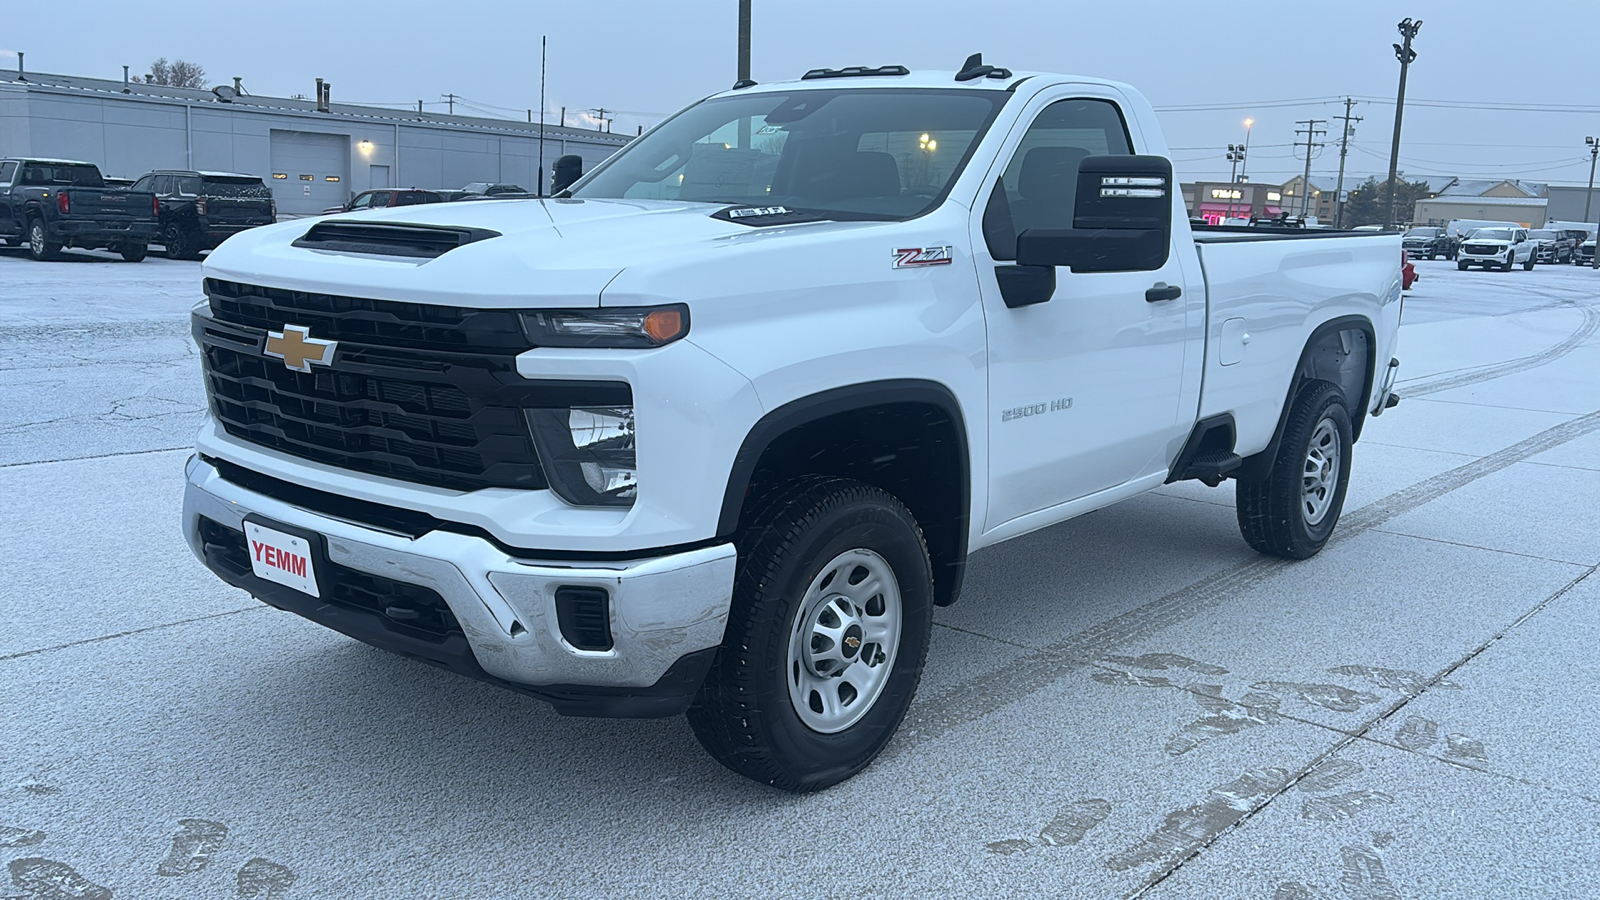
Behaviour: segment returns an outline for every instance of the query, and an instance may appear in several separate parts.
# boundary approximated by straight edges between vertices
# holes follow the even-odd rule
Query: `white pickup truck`
[[[1315,555],[1335,528],[1362,422],[1392,405],[1401,294],[1399,235],[1229,229],[1192,234],[1151,104],[1130,86],[1091,78],[1010,72],[972,59],[960,73],[874,69],[814,70],[796,82],[740,86],[690,106],[605,161],[558,199],[436,204],[284,223],[236,235],[209,257],[191,327],[202,352],[210,409],[188,467],[183,529],[192,549],[219,577],[267,602],[376,646],[543,698],[567,715],[687,715],[705,748],[734,771],[790,791],[822,789],[867,767],[906,714],[924,666],[934,608],[957,601],[968,554],[1180,479],[1238,480],[1238,524],[1251,547],[1290,559]]]

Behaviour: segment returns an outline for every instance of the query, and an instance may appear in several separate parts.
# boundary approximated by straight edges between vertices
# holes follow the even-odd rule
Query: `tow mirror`
[[[1021,266],[1068,267],[1075,273],[1159,270],[1169,257],[1172,231],[1173,186],[1171,161],[1155,156],[1090,156],[1080,162],[1072,227],[1068,229],[1027,229],[1018,236],[1017,263]]]

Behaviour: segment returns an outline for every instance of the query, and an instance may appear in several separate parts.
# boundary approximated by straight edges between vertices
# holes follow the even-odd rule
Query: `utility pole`
[[[1361,121],[1362,117],[1351,117],[1351,109],[1355,101],[1351,98],[1346,98],[1345,103],[1346,108],[1344,116],[1336,117],[1344,121],[1344,126],[1340,144],[1340,163],[1338,180],[1336,185],[1335,210],[1336,208],[1334,228],[1341,228],[1344,203],[1344,195],[1343,188],[1346,158],[1348,151],[1348,143],[1354,132],[1353,123]]]
[[[1302,186],[1302,218],[1309,215],[1311,192],[1311,188],[1309,180],[1313,149],[1325,146],[1320,142],[1315,142],[1315,136],[1326,134],[1326,130],[1317,128],[1318,124],[1327,124],[1328,120],[1317,120],[1313,118],[1306,120],[1299,120],[1295,124],[1305,124],[1307,128],[1295,130],[1297,135],[1302,133],[1306,134],[1306,149],[1305,170]]]
[[[447,94],[447,97],[449,105],[449,114],[453,115],[454,96],[452,92],[451,94]]]
[[[594,114],[600,123],[597,127],[597,131],[608,131],[609,121],[606,117],[606,112],[611,111],[604,108],[590,109],[590,112]]]
[[[735,87],[741,87],[753,83],[750,74],[751,39],[751,0],[739,0],[737,46],[737,70]],[[738,122],[738,148],[743,149],[751,149],[751,121],[749,117],[741,117]]]
[[[1420,29],[1422,22],[1408,17],[1396,25],[1403,38],[1403,44],[1393,44],[1394,52],[1401,66],[1394,125],[1389,172],[1386,211],[1383,227],[1387,229],[1394,227],[1394,212],[1397,189],[1397,171],[1406,83],[1409,65],[1416,59],[1417,54],[1412,48],[1412,41]]]

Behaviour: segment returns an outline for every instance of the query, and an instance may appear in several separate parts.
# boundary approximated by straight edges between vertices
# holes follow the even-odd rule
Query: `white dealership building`
[[[218,170],[258,175],[272,186],[280,215],[314,214],[368,188],[397,187],[456,189],[470,182],[511,182],[534,191],[540,182],[541,128],[544,184],[555,158],[569,153],[583,157],[586,170],[628,142],[628,136],[538,123],[244,94],[225,86],[214,91],[12,70],[0,74],[0,157],[47,157],[95,162],[108,177],[136,178],[154,169]]]

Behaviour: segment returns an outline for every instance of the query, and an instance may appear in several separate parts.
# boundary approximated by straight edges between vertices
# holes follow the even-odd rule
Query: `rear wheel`
[[[148,252],[148,245],[144,243],[121,244],[116,250],[126,262],[139,262],[144,260]]]
[[[1291,559],[1306,559],[1322,550],[1341,514],[1347,486],[1352,444],[1351,419],[1343,393],[1334,383],[1319,380],[1306,383],[1293,403],[1274,465],[1264,478],[1238,481],[1236,513],[1241,533],[1250,546],[1263,553]]]
[[[198,248],[199,243],[198,235],[178,222],[170,222],[163,228],[162,239],[167,257],[171,259],[197,259],[199,255]]]
[[[1523,264],[1523,269],[1526,271],[1530,271],[1535,267],[1536,260],[1534,255],[1530,255],[1527,260]]]
[[[46,261],[58,258],[62,244],[51,241],[42,219],[35,217],[29,221],[28,238],[28,244],[31,257],[37,261]]]
[[[788,791],[807,792],[827,788],[863,770],[888,743],[910,705],[923,669],[932,622],[932,575],[926,547],[914,518],[896,498],[874,487],[847,479],[812,477],[791,483],[766,499],[739,541],[740,567],[724,643],[687,718],[701,743],[720,763],[745,776]]]

